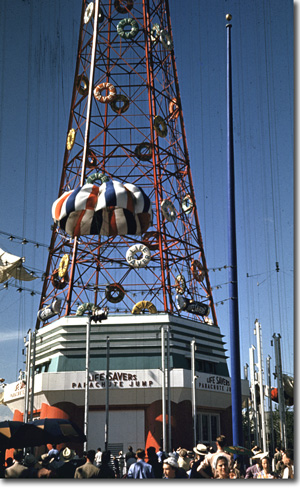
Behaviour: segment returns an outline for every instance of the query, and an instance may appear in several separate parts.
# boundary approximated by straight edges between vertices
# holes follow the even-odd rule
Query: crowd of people
[[[226,451],[225,437],[221,435],[216,438],[216,448],[199,443],[191,451],[181,447],[166,454],[161,447],[157,451],[153,446],[146,449],[139,448],[134,452],[130,445],[125,455],[120,451],[118,455],[114,455],[108,450],[89,450],[80,457],[68,446],[59,451],[54,444],[52,449],[41,455],[38,461],[32,453],[24,454],[22,450],[14,450],[13,459],[6,459],[5,478],[76,478],[80,479],[93,478],[114,479],[119,478],[152,479],[244,479],[252,478],[263,479],[294,479],[293,450],[276,447],[274,456],[270,458],[268,452],[264,452],[256,446],[252,450],[254,456],[246,460]]]

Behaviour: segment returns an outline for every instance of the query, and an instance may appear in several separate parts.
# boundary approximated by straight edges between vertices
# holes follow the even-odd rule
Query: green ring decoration
[[[162,30],[160,33],[160,41],[161,41],[163,46],[166,50],[171,51],[173,48],[173,43],[170,35],[166,30]]]
[[[129,100],[126,96],[121,94],[117,94],[114,99],[110,104],[111,107],[113,111],[120,114],[121,113],[125,113],[128,109],[130,104]],[[120,107],[117,106],[117,102],[119,101],[123,102],[123,105]]]
[[[100,173],[98,172],[91,175],[87,178],[85,183],[88,184],[93,184],[96,180],[100,180],[102,184],[103,183],[108,182],[110,179],[104,173]]]
[[[121,37],[128,40],[132,39],[136,36],[139,31],[139,27],[138,24],[135,19],[129,18],[124,18],[124,19],[120,21],[117,27],[117,31],[120,36]],[[128,25],[131,26],[131,30],[129,32],[125,32],[124,27]]]
[[[167,131],[167,126],[164,120],[161,116],[155,116],[154,121],[154,128],[158,135],[162,137],[166,137],[167,135],[168,129]]]

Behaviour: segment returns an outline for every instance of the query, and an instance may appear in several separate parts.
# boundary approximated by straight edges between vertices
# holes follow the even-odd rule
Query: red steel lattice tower
[[[39,310],[47,309],[59,299],[61,307],[57,317],[76,314],[81,316],[86,309],[109,307],[109,314],[164,313],[179,315],[210,324],[217,323],[201,235],[187,145],[174,52],[168,0],[108,0],[89,2],[83,0],[77,60],[59,195],[52,209],[54,222],[49,255]]]

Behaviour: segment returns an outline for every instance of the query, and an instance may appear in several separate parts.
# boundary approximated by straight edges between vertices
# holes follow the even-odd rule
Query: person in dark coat
[[[107,451],[103,451],[101,465],[99,469],[99,473],[98,478],[105,479],[112,479],[116,478],[114,470],[110,467],[111,452],[109,450]]]
[[[154,474],[155,478],[160,479],[162,478],[163,474],[162,463],[159,462],[158,457],[155,450],[155,447],[148,447],[147,452],[148,458],[148,462],[152,467]]]

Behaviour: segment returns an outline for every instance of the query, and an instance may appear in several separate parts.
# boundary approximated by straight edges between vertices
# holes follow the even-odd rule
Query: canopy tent
[[[22,264],[26,260],[23,258],[6,252],[0,248],[0,284],[8,280],[13,277],[18,280],[25,281],[31,281],[37,278],[30,273],[26,271]]]

